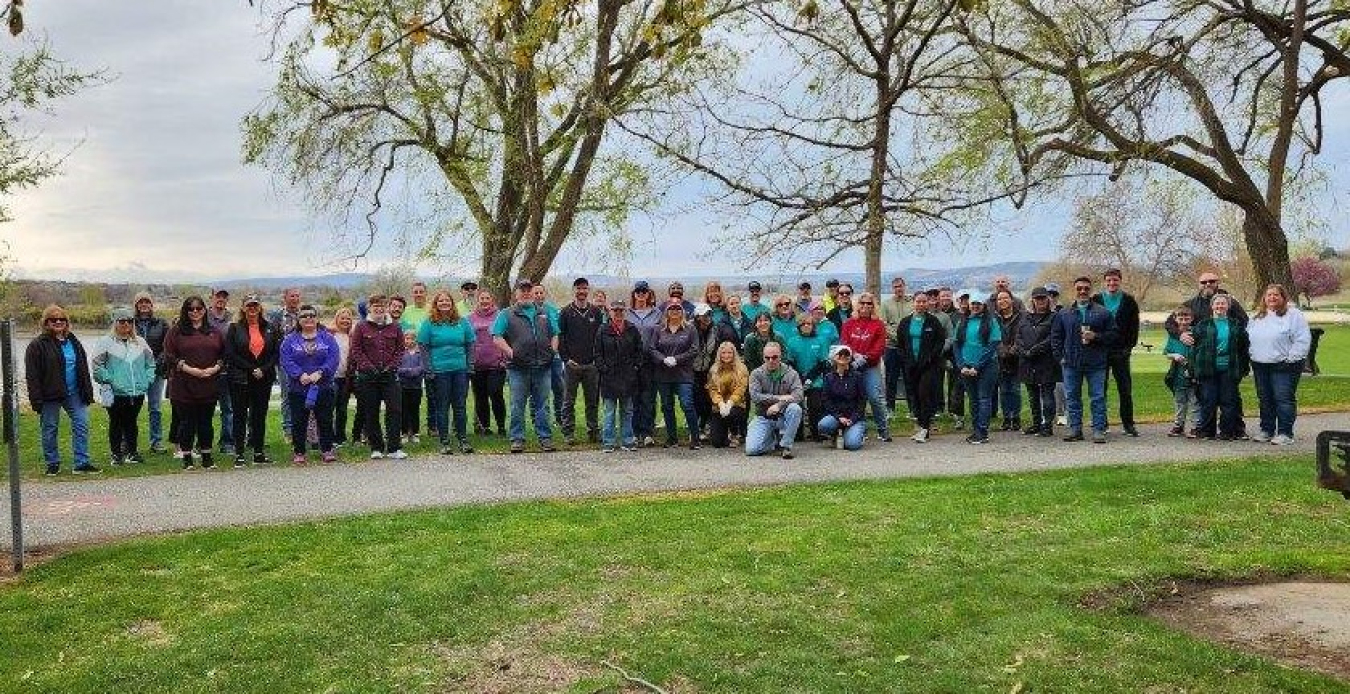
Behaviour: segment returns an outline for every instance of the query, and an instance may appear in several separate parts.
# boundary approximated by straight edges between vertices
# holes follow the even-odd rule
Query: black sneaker
[[[701,443],[699,439],[692,439],[689,445],[689,450],[697,450],[701,449]]]
[[[514,454],[518,454],[524,452],[524,445],[523,441],[512,441],[510,445],[510,452]]]
[[[243,455],[234,455],[233,466],[236,469],[244,469],[247,465],[247,458]]]
[[[200,452],[201,469],[214,469],[215,466],[213,460],[212,453],[207,451]]]
[[[540,442],[540,447],[543,452],[549,453],[554,452],[557,450],[551,440],[545,440]]]
[[[474,450],[470,444],[465,440],[461,440],[459,443],[460,453],[463,454],[470,454],[474,453]]]
[[[1023,435],[1028,436],[1039,435],[1041,431],[1041,427],[1036,426],[1032,426],[1023,430]]]
[[[783,448],[781,454],[781,458],[785,460],[790,460],[795,457],[791,448]]]
[[[126,462],[132,464],[140,464],[144,463],[144,459],[140,453],[136,452],[132,452],[126,456]]]
[[[1079,442],[1084,440],[1084,437],[1082,431],[1073,431],[1068,435],[1064,436],[1062,440],[1066,442]]]
[[[1140,433],[1134,425],[1123,426],[1123,431],[1127,436],[1134,437],[1139,437]]]
[[[73,468],[74,474],[99,474],[102,470],[91,464],[86,465]]]
[[[253,463],[256,465],[271,464],[273,461],[263,452],[254,452],[253,459]]]
[[[965,439],[966,443],[973,445],[980,445],[987,444],[989,440],[988,436],[981,436],[977,434],[972,434]]]
[[[114,455],[110,458],[109,465],[112,467],[119,467],[123,465],[124,459],[119,455]]]
[[[59,473],[59,466],[47,466],[44,471],[44,475],[50,477],[56,477]]]
[[[197,469],[194,460],[191,456],[187,456],[182,459],[182,469],[186,471],[194,471]]]
[[[449,444],[440,446],[440,455],[454,455],[454,450]]]

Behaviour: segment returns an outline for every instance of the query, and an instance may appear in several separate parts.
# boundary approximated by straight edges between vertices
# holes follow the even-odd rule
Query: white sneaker
[[[924,443],[928,441],[929,433],[928,429],[921,428],[916,431],[917,432],[913,435],[912,440],[919,443]]]
[[[381,451],[375,450],[371,452],[369,457],[373,460],[378,459],[383,459],[386,455]]]
[[[1265,443],[1270,442],[1274,439],[1270,433],[1264,431],[1260,431],[1260,432],[1252,437],[1252,440],[1259,443]]]
[[[400,449],[395,451],[394,451],[387,454],[387,458],[397,460],[402,460],[408,458],[408,454],[404,450]]]
[[[1067,420],[1066,416],[1059,416],[1056,421],[1058,426],[1067,426]]]
[[[1285,446],[1294,443],[1294,439],[1292,437],[1281,434],[1273,437],[1269,441],[1272,445]]]

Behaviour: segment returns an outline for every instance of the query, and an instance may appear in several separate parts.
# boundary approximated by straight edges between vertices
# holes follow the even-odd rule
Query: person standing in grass
[[[1173,426],[1168,433],[1168,437],[1180,437],[1184,435],[1190,438],[1197,438],[1199,429],[1199,401],[1193,366],[1193,314],[1189,305],[1181,305],[1171,315],[1168,320],[1176,326],[1176,334],[1168,333],[1167,342],[1164,348],[1164,356],[1171,362],[1165,377],[1165,383],[1173,394],[1174,408]],[[1189,337],[1189,342],[1182,341]],[[1189,421],[1190,428],[1185,428]]]
[[[900,356],[898,337],[898,328],[901,321],[912,313],[911,304],[906,292],[907,286],[904,278],[898,276],[891,279],[892,295],[880,301],[879,314],[886,327],[887,342],[883,362],[884,368],[886,404],[889,411],[895,412],[898,397],[904,399],[911,414],[914,414],[914,398],[905,389],[907,385]]]
[[[576,444],[576,411],[578,390],[583,396],[587,440],[593,443],[599,441],[598,388],[599,377],[593,361],[596,337],[605,316],[605,310],[590,303],[590,286],[587,278],[579,277],[573,281],[574,300],[561,310],[559,322],[559,354],[564,366],[564,392],[560,420],[565,442],[569,445]]]
[[[758,281],[752,281],[747,285],[748,299],[742,303],[742,311],[751,326],[760,314],[770,314],[770,308],[761,301],[763,289],[762,284]]]
[[[1247,325],[1251,362],[1259,404],[1260,432],[1254,440],[1280,445],[1293,444],[1293,427],[1297,412],[1296,391],[1311,344],[1311,331],[1303,313],[1295,306],[1290,305],[1288,294],[1283,285],[1271,284],[1264,291],[1260,308]]]
[[[763,365],[751,372],[749,381],[749,400],[756,413],[748,426],[745,443],[746,456],[759,456],[779,449],[783,459],[793,459],[792,446],[803,417],[803,386],[798,373],[783,361],[781,345],[769,342],[764,348]]]
[[[1230,315],[1231,301],[1229,295],[1218,293],[1211,298],[1210,317],[1199,322],[1193,330],[1193,361],[1200,394],[1200,423],[1198,427],[1201,438],[1216,438],[1227,441],[1242,438],[1243,432],[1239,383],[1250,370],[1250,350],[1245,321],[1240,323]],[[1183,343],[1189,341],[1183,336]]]
[[[504,392],[507,375],[507,358],[505,352],[492,340],[491,329],[499,311],[492,293],[484,290],[476,295],[476,306],[468,316],[468,320],[474,331],[474,348],[472,354],[472,370],[470,378],[475,402],[475,429],[478,434],[487,435],[493,432],[492,424],[495,419],[497,437],[506,438],[506,407]]]
[[[764,347],[770,343],[777,343],[782,345],[783,339],[773,329],[773,320],[769,313],[762,313],[754,320],[754,330],[744,338],[741,352],[748,371],[753,371],[763,364],[762,356]]]
[[[911,404],[918,428],[912,438],[915,442],[924,443],[928,440],[933,420],[942,403],[942,380],[945,367],[944,354],[947,342],[947,334],[940,319],[930,310],[930,302],[927,294],[920,292],[913,296],[913,312],[899,320],[896,327],[896,347],[899,353],[896,367],[904,377],[904,393]]]
[[[656,414],[656,387],[652,375],[655,367],[645,357],[639,370],[638,385],[634,400],[633,426],[635,435],[644,447],[653,446]],[[646,280],[638,280],[630,294],[630,302],[625,318],[636,327],[644,341],[644,353],[664,318],[662,310],[655,306],[655,294]]]
[[[217,447],[223,455],[234,455],[233,414],[228,369],[219,375],[218,401],[220,430]],[[228,307],[229,291],[223,288],[215,291],[212,295],[212,301],[208,311],[207,319],[215,330],[225,336],[234,318]]]
[[[267,417],[271,394],[278,363],[278,348],[281,336],[277,327],[265,318],[257,295],[247,295],[244,300],[238,320],[228,326],[224,340],[224,361],[233,404],[234,466],[240,469],[247,464],[245,451],[251,449],[253,464],[265,464],[270,462],[265,450]]]
[[[969,300],[970,312],[956,327],[954,350],[958,368],[965,382],[964,390],[969,395],[972,433],[965,441],[970,444],[986,444],[989,440],[988,432],[992,411],[992,402],[998,377],[997,348],[1001,341],[1000,323],[987,312],[984,298],[972,295]]]
[[[654,336],[648,348],[649,358],[654,367],[653,376],[661,402],[666,432],[665,447],[669,448],[678,445],[675,399],[679,400],[690,436],[689,446],[692,451],[701,447],[699,423],[699,416],[694,404],[694,382],[693,363],[698,351],[696,330],[686,322],[683,301],[673,296],[665,307],[665,324]]]
[[[727,321],[735,336],[734,344],[738,350],[745,338],[753,329],[753,324],[750,317],[744,312],[742,298],[738,295],[733,294],[726,297]]]
[[[1111,313],[1117,326],[1118,336],[1107,352],[1107,380],[1115,379],[1117,389],[1119,414],[1123,433],[1136,438],[1139,434],[1135,424],[1130,360],[1132,351],[1138,341],[1140,326],[1140,310],[1136,298],[1121,289],[1122,275],[1120,269],[1112,268],[1103,273],[1105,290],[1093,296],[1093,301],[1101,305]]]
[[[1051,310],[1049,293],[1043,286],[1032,290],[1029,310],[1022,316],[1015,341],[1015,348],[1018,359],[1018,378],[1026,386],[1030,412],[1030,424],[1022,431],[1026,435],[1052,436],[1056,413],[1055,385],[1059,381],[1061,370],[1055,360],[1051,347],[1050,336],[1054,314]]]
[[[491,330],[494,341],[507,357],[511,399],[509,432],[511,453],[524,452],[526,407],[528,402],[533,418],[535,430],[541,450],[545,452],[555,451],[547,408],[551,383],[551,373],[558,343],[557,324],[550,317],[542,301],[535,302],[532,281],[521,279],[516,286],[516,303],[509,309],[499,312]]]
[[[284,289],[282,297],[282,305],[267,314],[266,319],[278,336],[286,335],[293,331],[298,321],[298,314],[302,299],[301,291],[297,286]],[[292,425],[289,408],[282,407],[282,426],[284,435],[289,439],[292,435]],[[286,402],[286,394],[287,380],[279,374],[274,374],[279,388],[282,402]]]
[[[1002,339],[997,347],[999,375],[995,396],[990,407],[1003,413],[1001,431],[1021,431],[1021,387],[1018,377],[1019,369],[1015,343],[1024,312],[1014,301],[1015,297],[1009,290],[1001,289],[994,293],[993,318],[998,322]]]
[[[193,470],[198,460],[204,470],[214,468],[212,456],[213,420],[219,382],[217,377],[224,365],[224,337],[206,321],[206,305],[200,296],[189,296],[183,303],[178,321],[169,331],[165,339],[165,355],[173,371],[168,388],[170,400],[179,424],[174,434],[183,457],[183,470]]]
[[[431,313],[418,330],[417,341],[428,356],[429,383],[431,391],[429,401],[433,404],[436,420],[431,428],[438,433],[442,455],[452,454],[450,412],[453,411],[453,432],[461,453],[473,453],[467,434],[467,402],[469,383],[469,360],[475,349],[476,337],[474,326],[461,317],[451,296],[446,292],[437,292],[431,300]]]
[[[426,355],[417,343],[416,334],[412,332],[402,332],[403,349],[398,370],[398,379],[401,397],[401,411],[403,443],[420,443],[419,430],[420,405],[423,394],[423,381],[427,372],[426,363]]]
[[[88,407],[95,400],[90,376],[88,357],[82,344],[69,329],[69,316],[62,307],[52,304],[42,312],[41,333],[26,347],[24,362],[27,393],[32,409],[40,414],[41,438],[46,476],[59,474],[60,460],[57,438],[60,412],[64,411],[71,422],[73,470],[76,474],[99,473],[99,469],[90,462]]]
[[[874,316],[875,296],[869,292],[865,292],[857,298],[856,314],[843,323],[840,334],[842,344],[848,345],[854,356],[854,368],[860,371],[864,379],[878,439],[883,442],[891,442],[887,410],[885,404],[882,374],[883,366],[882,361],[886,340],[884,323]],[[840,305],[834,311],[839,311],[850,297],[846,293],[844,284],[839,291]]]
[[[827,319],[824,307],[821,302],[815,302],[810,306],[809,314],[814,321],[816,334],[820,336],[827,344],[831,346],[839,344],[840,340],[839,330],[833,323]]]
[[[115,309],[112,315],[113,321],[109,334],[99,339],[95,346],[92,360],[93,380],[111,391],[111,401],[106,402],[109,418],[108,438],[112,465],[116,466],[125,463],[143,463],[143,458],[138,450],[137,420],[149,387],[155,378],[156,368],[153,353],[146,342],[134,332],[132,311],[126,309]]]
[[[735,332],[726,321],[719,321],[715,318],[714,309],[706,304],[699,304],[695,310],[693,322],[697,340],[697,352],[692,365],[694,381],[693,391],[694,405],[703,428],[702,434],[706,434],[713,407],[707,386],[710,369],[717,358],[717,350],[723,342],[735,342]]]
[[[403,351],[403,338],[400,326],[388,313],[389,300],[384,294],[374,294],[367,299],[367,318],[356,325],[350,337],[351,345],[349,358],[358,400],[358,411],[364,414],[362,423],[372,459],[390,458],[403,460],[408,456],[402,449],[400,440],[402,403],[397,374]],[[384,406],[384,431],[380,427],[380,405]]]
[[[1082,385],[1087,381],[1091,411],[1092,441],[1098,444],[1106,443],[1106,415],[1105,388],[1108,350],[1115,342],[1117,333],[1114,318],[1104,307],[1091,301],[1092,282],[1088,276],[1080,276],[1074,280],[1075,302],[1056,314],[1052,322],[1051,339],[1052,349],[1061,366],[1066,393],[1066,407],[1069,432],[1063,439],[1070,442],[1083,441],[1083,422]]]
[[[862,447],[866,432],[865,411],[867,397],[862,377],[852,367],[852,351],[845,345],[835,345],[830,350],[829,357],[832,367],[823,377],[822,416],[817,425],[819,433],[828,440],[838,434],[842,437],[841,445],[845,450],[856,451]]]
[[[336,309],[333,320],[333,324],[329,331],[339,347],[339,364],[334,380],[335,399],[334,404],[334,446],[343,446],[348,442],[347,433],[348,412],[352,391],[348,371],[350,348],[350,334],[354,323],[353,310],[346,306]],[[359,426],[353,426],[352,439],[359,439]]]
[[[599,392],[603,413],[601,433],[602,451],[611,453],[617,447],[624,451],[634,451],[637,445],[633,422],[634,400],[641,390],[640,372],[646,357],[640,330],[626,319],[627,307],[623,300],[614,300],[608,308],[609,318],[606,324],[598,330],[594,346],[593,360],[599,379]]]
[[[286,405],[291,409],[293,423],[308,422],[312,412],[315,420],[323,463],[335,462],[332,408],[335,395],[333,384],[340,359],[340,348],[335,338],[319,323],[317,309],[307,304],[299,307],[297,328],[286,336],[279,349],[282,371],[289,380]],[[305,465],[307,436],[298,430],[292,441],[293,465]]]
[[[162,443],[164,439],[162,429],[162,405],[169,366],[163,359],[164,342],[169,326],[165,320],[155,316],[153,300],[148,292],[139,292],[133,300],[134,318],[133,324],[137,334],[145,340],[151,349],[157,363],[157,375],[147,392],[146,403],[148,413],[149,435],[149,447],[152,452],[161,453],[166,450]],[[169,438],[173,440],[172,431]]]

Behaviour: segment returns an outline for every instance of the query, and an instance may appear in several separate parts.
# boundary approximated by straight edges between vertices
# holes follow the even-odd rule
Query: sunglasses
[[[781,358],[780,355],[764,355],[763,358],[765,361],[772,360],[777,360]]]
[[[114,322],[121,324],[121,323],[125,323],[129,324],[133,322],[133,319],[127,318],[119,318],[121,319],[116,319],[116,321]]]
[[[840,296],[851,296],[853,292],[846,291],[842,291],[837,294]]]
[[[311,312],[302,312],[298,314],[298,319],[310,319],[317,318],[317,313]]]
[[[867,301],[859,300],[861,301],[857,301],[858,305],[872,305],[875,303],[872,301]]]
[[[206,307],[203,305],[198,305],[194,306],[189,306],[188,309],[189,312],[198,311],[205,311]]]
[[[69,322],[68,318],[60,317],[54,317],[47,320],[48,324],[66,324]]]
[[[1218,280],[1216,279],[1214,280],[1200,280],[1200,284],[1206,285],[1217,284]]]

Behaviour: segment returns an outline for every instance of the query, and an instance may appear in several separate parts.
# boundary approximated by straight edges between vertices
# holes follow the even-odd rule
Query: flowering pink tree
[[[1309,306],[1312,298],[1334,294],[1340,290],[1341,284],[1341,279],[1336,268],[1324,261],[1312,256],[1299,257],[1291,263],[1291,267],[1294,284],[1294,294],[1306,296]]]

